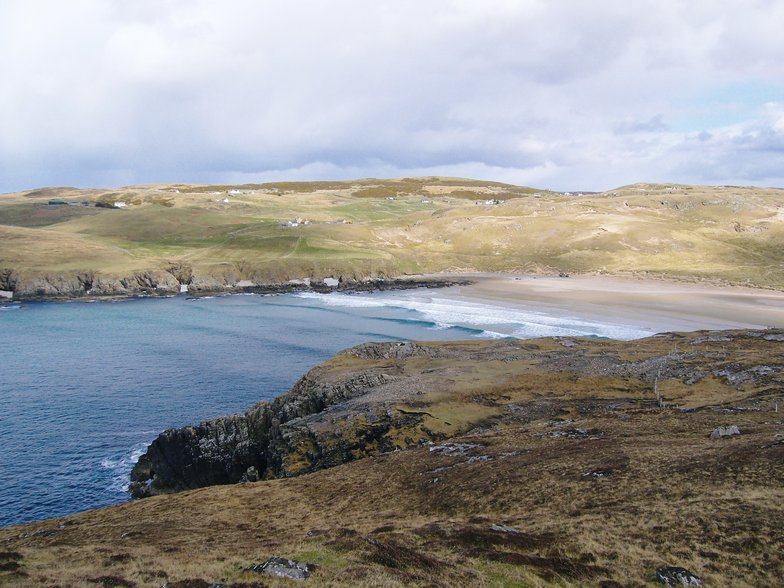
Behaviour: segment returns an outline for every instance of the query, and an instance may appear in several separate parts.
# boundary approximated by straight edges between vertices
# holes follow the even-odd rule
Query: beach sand
[[[569,278],[494,274],[472,274],[461,276],[472,281],[471,285],[450,287],[440,292],[457,300],[506,305],[557,316],[567,316],[625,325],[634,325],[654,332],[714,329],[784,327],[784,292],[731,286],[719,286],[627,278],[596,276],[574,276]]]

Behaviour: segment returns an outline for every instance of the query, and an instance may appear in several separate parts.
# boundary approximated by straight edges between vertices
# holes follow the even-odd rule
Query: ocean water
[[[613,325],[498,306],[461,302],[432,289],[368,294],[307,294],[272,296],[245,295],[195,299],[134,299],[114,302],[32,303],[0,304],[0,526],[48,518],[125,501],[129,472],[136,459],[162,430],[245,410],[260,399],[270,399],[288,390],[303,373],[340,350],[366,341],[462,339],[476,337],[528,337],[550,335],[593,335],[630,339],[647,335],[651,332],[629,325]]]

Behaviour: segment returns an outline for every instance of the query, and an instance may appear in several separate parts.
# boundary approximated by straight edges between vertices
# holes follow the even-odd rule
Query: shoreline
[[[729,286],[611,276],[581,275],[566,278],[546,276],[518,276],[499,274],[465,275],[472,283],[449,290],[449,295],[467,302],[493,303],[566,317],[578,317],[619,324],[631,324],[651,329],[651,334],[669,331],[713,330],[718,329],[784,327],[784,292],[737,286]]]
[[[763,329],[771,327],[784,328],[784,292],[756,287],[668,279],[660,277],[620,276],[601,274],[580,274],[569,276],[491,272],[444,272],[362,280],[298,281],[276,284],[257,284],[219,289],[201,289],[185,292],[176,292],[169,289],[153,289],[141,293],[73,296],[30,296],[2,300],[3,305],[36,302],[106,302],[137,299],[182,297],[195,298],[249,294],[272,295],[312,292],[321,294],[390,292],[424,288],[436,290],[448,299],[463,303],[488,304],[557,317],[585,319],[620,325],[633,325],[650,331],[652,335],[661,332],[745,328]]]
[[[165,284],[158,286],[140,288],[135,291],[108,291],[101,293],[90,290],[76,290],[66,294],[19,295],[16,291],[0,290],[0,303],[74,301],[93,301],[138,298],[169,297],[183,295],[194,297],[227,295],[253,293],[258,294],[278,294],[307,291],[323,293],[336,292],[365,292],[419,288],[441,288],[481,281],[510,279],[519,280],[546,280],[571,281],[588,280],[610,283],[617,281],[636,284],[659,284],[731,291],[744,291],[779,294],[784,296],[784,289],[712,279],[654,274],[641,275],[637,273],[619,274],[590,272],[566,274],[562,273],[520,273],[513,271],[484,272],[480,271],[444,271],[418,274],[402,274],[391,277],[340,278],[330,277],[315,280],[307,278],[282,282],[256,283],[246,280],[217,287]]]
[[[167,289],[154,289],[133,293],[121,293],[70,295],[54,296],[50,295],[11,297],[3,297],[0,301],[0,305],[36,302],[104,302],[139,299],[172,298],[176,297],[199,298],[248,294],[271,295],[306,292],[327,293],[377,292],[414,289],[419,288],[444,288],[469,284],[466,279],[461,279],[459,275],[448,277],[435,274],[416,274],[416,275],[342,282],[335,285],[328,285],[323,282],[306,283],[301,281],[280,283],[231,286],[220,289],[205,289],[178,291]]]

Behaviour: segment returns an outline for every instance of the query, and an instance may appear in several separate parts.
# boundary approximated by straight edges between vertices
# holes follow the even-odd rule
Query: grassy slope
[[[494,183],[444,178],[292,183],[245,186],[172,186],[134,187],[113,191],[54,189],[0,196],[0,267],[35,273],[88,270],[119,277],[132,271],[164,268],[173,261],[183,261],[203,275],[219,275],[228,267],[244,279],[274,280],[342,274],[355,277],[448,270],[649,273],[678,278],[705,278],[782,289],[784,285],[784,191],[775,189],[657,185],[632,185],[601,194],[565,195]],[[128,210],[46,206],[52,198],[79,201],[124,201],[134,205]],[[284,227],[286,221],[298,218],[310,220],[308,225]],[[493,197],[503,201],[501,205],[476,204]]]
[[[782,401],[782,331],[756,333],[726,332],[706,338],[704,333],[662,336],[632,342],[550,339],[516,342],[431,343],[434,357],[370,358],[341,354],[318,369],[319,378],[337,382],[359,371],[378,370],[397,375],[397,410],[420,411],[423,426],[400,435],[446,435],[451,441],[475,444],[464,453],[451,455],[422,446],[379,455],[300,477],[203,489],[142,500],[61,519],[0,530],[0,562],[15,564],[0,569],[0,584],[81,586],[86,579],[115,578],[102,584],[152,586],[188,578],[228,582],[263,580],[276,587],[290,583],[257,577],[242,568],[276,554],[320,565],[311,583],[320,586],[502,586],[589,585],[630,586],[651,585],[656,567],[681,565],[700,575],[708,585],[775,586],[784,574],[784,490],[784,443],[774,441],[784,425],[774,406]],[[716,426],[739,425],[740,437],[713,441],[707,436]],[[605,370],[607,360],[627,362],[632,371],[625,375]],[[658,390],[668,407],[656,406],[652,377],[659,373]],[[588,430],[586,438],[558,437],[559,431]],[[511,534],[491,525],[509,525],[519,531]],[[483,353],[499,355],[489,362]]]

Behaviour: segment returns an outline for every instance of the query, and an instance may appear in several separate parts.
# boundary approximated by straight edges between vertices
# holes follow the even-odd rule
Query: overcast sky
[[[465,176],[561,190],[602,190],[637,181],[784,185],[784,0],[290,0],[277,2],[256,0],[1,0],[0,9],[0,192],[51,185],[108,186],[162,182],[255,182],[285,179],[342,179],[420,175]]]

